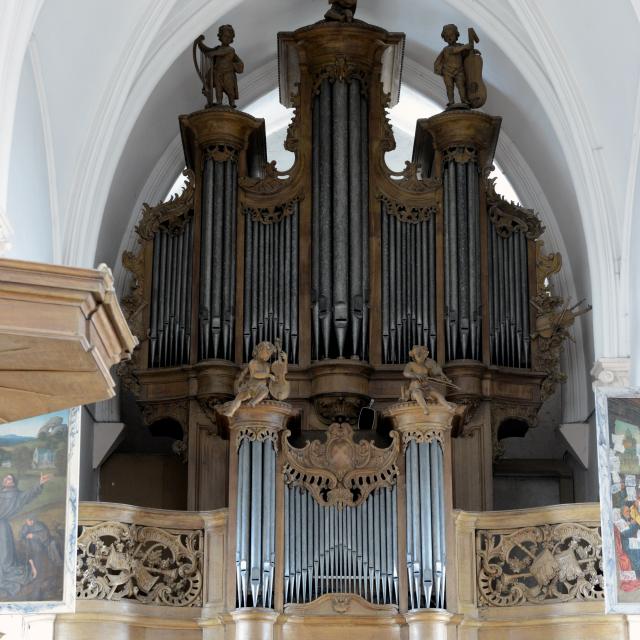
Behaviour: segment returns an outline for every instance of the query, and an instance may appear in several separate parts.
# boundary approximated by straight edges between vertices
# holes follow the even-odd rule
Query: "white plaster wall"
[[[51,214],[49,196],[48,173],[40,105],[31,61],[28,55],[24,60],[20,80],[13,133],[8,188],[7,208],[13,229],[12,247],[6,255],[10,258],[47,262],[53,261]]]

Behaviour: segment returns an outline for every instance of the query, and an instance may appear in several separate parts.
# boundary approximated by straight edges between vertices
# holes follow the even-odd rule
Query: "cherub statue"
[[[235,35],[233,27],[227,24],[220,27],[218,31],[218,38],[221,44],[212,48],[204,45],[204,35],[199,36],[194,43],[193,50],[194,63],[197,71],[203,83],[202,93],[207,97],[207,107],[213,106],[213,94],[215,89],[216,105],[222,105],[224,93],[227,97],[231,108],[235,108],[235,102],[238,98],[237,74],[244,72],[244,63],[237,55],[234,48],[230,46],[234,39]],[[198,65],[196,53],[198,49],[201,54],[201,64]]]
[[[447,44],[438,56],[434,64],[434,72],[443,77],[446,89],[448,102],[446,107],[452,107],[456,105],[455,100],[454,87],[457,87],[460,98],[459,106],[478,108],[486,102],[486,88],[482,79],[482,59],[479,51],[474,48],[474,43],[480,42],[473,28],[469,28],[469,44],[462,44],[457,41],[460,35],[456,24],[448,24],[443,27],[441,35]]]
[[[352,22],[353,20],[353,16],[355,12],[357,4],[357,0],[329,0],[330,8],[324,16],[327,21]]]
[[[243,368],[235,382],[234,390],[236,394],[234,399],[220,406],[219,412],[228,417],[232,417],[243,403],[254,406],[271,396],[279,400],[285,400],[289,394],[289,384],[285,377],[287,372],[287,354],[280,349],[279,341],[276,345],[264,340],[255,346],[252,355],[252,359],[247,366]],[[276,359],[271,365],[270,360],[276,354]]]
[[[435,389],[432,383],[437,383],[455,386],[445,374],[442,369],[433,359],[429,358],[429,351],[427,347],[422,345],[416,345],[410,350],[409,355],[412,360],[407,363],[403,371],[403,376],[411,380],[408,386],[401,389],[401,401],[416,401],[423,410],[425,414],[429,413],[427,400],[431,400],[449,410],[455,410],[456,406],[446,401],[444,395]]]

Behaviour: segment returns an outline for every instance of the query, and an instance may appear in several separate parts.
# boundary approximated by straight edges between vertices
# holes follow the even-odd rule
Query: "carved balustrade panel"
[[[110,601],[131,600],[141,603],[177,607],[195,607],[203,605],[203,558],[204,530],[177,530],[108,521],[91,526],[83,525],[79,527],[76,576],[77,598],[83,600],[106,600]]]
[[[604,599],[602,559],[602,544],[600,527],[577,523],[564,523],[555,525],[530,526],[516,529],[476,530],[477,582],[478,607],[504,607],[528,604],[548,604],[572,601],[599,600]]]

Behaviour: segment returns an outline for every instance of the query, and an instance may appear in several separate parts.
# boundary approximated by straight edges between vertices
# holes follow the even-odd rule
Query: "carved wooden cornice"
[[[541,236],[545,229],[537,215],[532,211],[507,200],[496,192],[495,187],[496,178],[485,178],[485,189],[488,213],[490,222],[494,225],[499,236],[506,238],[515,232],[523,232],[528,239],[535,240]]]
[[[324,444],[317,440],[308,443],[302,448],[293,447],[288,441],[289,431],[283,433],[283,448],[284,460],[283,475],[286,484],[304,487],[321,506],[336,506],[339,510],[346,506],[355,507],[363,503],[372,492],[380,487],[390,487],[396,483],[398,472],[396,464],[399,453],[399,444],[397,434],[391,433],[392,442],[386,449],[379,448],[370,441],[355,442],[353,429],[350,425],[335,423],[328,428]]]
[[[279,448],[279,433],[284,430],[288,422],[297,412],[291,405],[285,402],[270,399],[265,400],[254,406],[247,404],[241,405],[232,417],[228,419],[230,430],[234,433],[236,451],[244,441],[255,442],[262,442],[271,441],[277,452]]]

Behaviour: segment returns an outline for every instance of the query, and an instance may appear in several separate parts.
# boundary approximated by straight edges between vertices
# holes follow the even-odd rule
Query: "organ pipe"
[[[364,360],[367,355],[368,327],[368,136],[368,106],[359,78],[344,80],[322,80],[313,107],[312,126],[313,138],[312,173],[312,322],[314,357],[318,359],[354,356]]]

